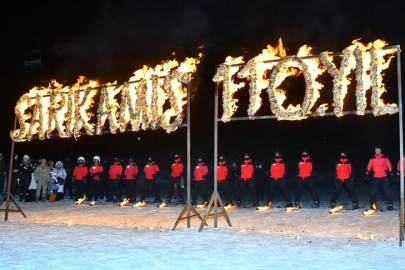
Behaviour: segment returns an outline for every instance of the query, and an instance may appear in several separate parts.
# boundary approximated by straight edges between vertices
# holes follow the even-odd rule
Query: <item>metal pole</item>
[[[11,183],[12,171],[14,159],[14,148],[15,144],[14,140],[12,140],[11,147],[10,160],[8,176],[7,187],[6,203],[5,216],[5,221],[9,220],[8,219],[8,217],[10,202],[10,195]],[[14,129],[14,130],[16,129],[17,117],[15,114]]]
[[[191,149],[191,145],[190,126],[190,118],[191,120],[190,113],[190,86],[191,85],[187,84],[187,228],[190,228],[190,215],[191,195]]]
[[[403,160],[404,160],[403,156],[404,152],[403,145],[403,119],[402,96],[402,92],[401,69],[401,64],[400,45],[397,45],[397,66],[398,88],[398,95],[399,117],[399,133],[400,155],[400,227],[399,246],[401,246],[404,239],[404,167]]]
[[[217,122],[218,114],[218,82],[216,82],[215,85],[215,103],[214,108],[215,106],[214,121],[214,192],[217,192],[217,185],[218,185],[217,181],[218,151],[218,120]],[[214,228],[217,228],[217,199],[215,199],[214,204]]]

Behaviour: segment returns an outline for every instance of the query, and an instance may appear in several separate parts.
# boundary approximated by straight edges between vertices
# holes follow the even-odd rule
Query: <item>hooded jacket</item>
[[[93,180],[96,181],[100,181],[100,177],[102,174],[104,170],[103,166],[101,166],[101,164],[97,162],[95,162],[90,168],[90,174],[94,175],[93,176]]]
[[[313,162],[311,158],[310,160],[310,156],[306,156],[308,157],[302,157],[300,161],[298,163],[298,176],[304,179],[312,176],[313,174]]]
[[[206,180],[207,177],[209,172],[208,169],[207,164],[206,166],[204,162],[200,162],[196,167],[195,165],[194,174],[194,180],[197,181],[201,181]]]
[[[380,155],[374,155],[370,160],[367,167],[366,174],[368,175],[372,169],[374,172],[374,177],[379,178],[385,177],[389,174],[393,175],[392,166],[388,158],[384,155],[382,154],[378,154]]]
[[[114,180],[115,180],[119,179],[123,171],[123,169],[121,165],[120,165],[118,161],[116,161],[110,166],[109,175],[109,179]]]
[[[176,158],[178,159],[174,159],[174,162],[176,162],[171,165],[171,177],[179,177],[183,175],[184,171],[184,166],[181,162],[181,158]]]
[[[335,179],[338,179],[342,181],[349,179],[353,180],[352,170],[352,166],[350,162],[349,162],[347,158],[340,158],[340,160],[336,163],[335,170]]]
[[[159,173],[159,169],[158,165],[153,162],[151,163],[149,163],[144,167],[145,179],[150,180],[154,180],[155,176],[156,178],[157,173]]]
[[[135,180],[137,178],[138,172],[138,166],[134,163],[130,163],[126,166],[124,174],[126,180]]]
[[[217,180],[220,181],[227,180],[228,176],[228,169],[226,165],[226,161],[221,162],[220,160],[219,165],[217,168]]]
[[[240,178],[244,180],[251,179],[255,178],[254,177],[254,169],[251,158],[247,160],[244,160],[244,164],[241,165],[241,171]]]
[[[73,173],[73,177],[75,177],[75,180],[78,181],[83,181],[83,179],[87,176],[88,172],[88,169],[84,163],[79,163],[75,168]]]

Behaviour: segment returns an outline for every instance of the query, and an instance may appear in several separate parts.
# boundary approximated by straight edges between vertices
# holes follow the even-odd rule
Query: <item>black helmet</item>
[[[281,157],[281,152],[280,151],[276,151],[275,153],[275,157]]]
[[[174,159],[180,158],[180,155],[177,153],[174,154]]]
[[[151,157],[148,158],[148,163],[151,163],[155,160]]]
[[[347,155],[345,151],[341,151],[340,154],[341,159],[343,157],[345,157],[346,159]]]

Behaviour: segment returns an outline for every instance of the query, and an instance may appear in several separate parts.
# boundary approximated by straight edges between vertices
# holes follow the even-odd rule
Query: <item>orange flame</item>
[[[364,216],[368,216],[373,214],[374,212],[375,214],[376,208],[377,210],[376,203],[374,203],[371,208],[371,209],[364,211],[363,214]]]
[[[130,200],[131,199],[127,198],[123,201],[121,202],[120,203],[118,206],[121,207],[125,206]]]
[[[202,209],[207,207],[208,203],[206,200],[203,204],[200,204],[196,206],[196,209]]]
[[[332,214],[333,214],[341,210],[343,210],[344,206],[343,208],[343,205],[339,205],[341,206],[337,206],[329,210],[329,213]]]
[[[80,205],[86,198],[86,196],[85,194],[83,198],[79,198],[76,203],[76,205]]]
[[[134,208],[141,207],[146,205],[146,202],[145,201],[141,201],[137,203],[132,206]]]

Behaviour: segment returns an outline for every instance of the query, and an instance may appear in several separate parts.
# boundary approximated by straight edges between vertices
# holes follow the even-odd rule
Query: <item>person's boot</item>
[[[336,203],[331,203],[330,206],[331,210],[332,209],[336,207]]]
[[[395,209],[394,208],[392,204],[388,205],[387,206],[387,211],[391,211]]]
[[[259,201],[254,201],[252,205],[253,207],[257,207],[261,205],[257,202]]]
[[[291,202],[287,202],[285,207],[287,208],[291,207],[295,207],[294,206]]]
[[[46,202],[46,200],[44,196],[41,201],[44,202]]]
[[[353,205],[352,209],[359,209],[360,208],[358,203],[353,203]]]
[[[19,203],[20,202],[22,202],[23,198],[23,194],[20,193]]]
[[[38,203],[39,201],[39,197],[36,197],[36,198],[35,202]]]
[[[316,201],[310,206],[313,208],[319,208],[320,207],[319,202],[320,201]]]
[[[300,208],[300,202],[298,201],[295,202],[295,207],[298,208]]]

